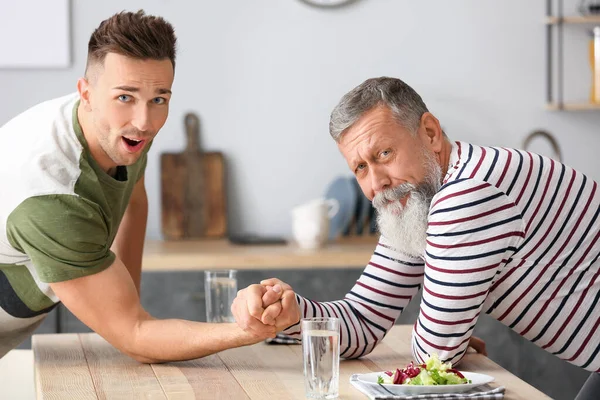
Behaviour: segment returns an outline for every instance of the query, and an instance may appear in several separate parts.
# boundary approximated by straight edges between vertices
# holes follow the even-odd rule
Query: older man
[[[330,132],[364,192],[379,212],[378,225],[382,236],[368,265],[356,284],[343,300],[317,303],[294,294],[290,286],[275,279],[263,281],[262,285],[283,287],[284,302],[260,304],[260,294],[268,293],[266,287],[252,286],[241,292],[233,307],[238,323],[247,331],[258,332],[268,323],[290,335],[300,334],[299,317],[334,316],[341,318],[341,356],[359,357],[370,352],[384,336],[413,296],[423,287],[423,297],[413,333],[413,353],[418,362],[435,351],[442,359],[457,363],[463,358],[480,312],[488,313],[540,347],[569,362],[593,372],[600,368],[600,335],[595,334],[600,322],[599,288],[600,220],[600,195],[596,183],[583,174],[549,158],[519,150],[480,146],[449,140],[418,94],[402,81],[386,77],[367,80],[344,96],[331,114]],[[599,381],[595,372],[587,383],[591,386]]]

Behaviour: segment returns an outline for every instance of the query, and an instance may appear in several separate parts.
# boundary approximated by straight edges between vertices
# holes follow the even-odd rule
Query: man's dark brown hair
[[[142,9],[135,13],[123,11],[101,22],[98,28],[92,33],[88,45],[88,53],[86,73],[90,66],[96,64],[103,64],[105,58],[108,53],[114,53],[137,59],[147,59],[158,60],[169,59],[175,69],[176,45],[176,38],[172,25],[161,17],[146,15]]]

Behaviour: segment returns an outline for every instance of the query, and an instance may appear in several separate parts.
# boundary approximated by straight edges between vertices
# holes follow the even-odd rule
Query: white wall
[[[349,173],[327,130],[329,112],[344,93],[368,77],[384,75],[400,77],[417,89],[450,137],[482,144],[519,147],[527,133],[537,128],[546,128],[558,137],[567,163],[599,180],[600,112],[545,112],[545,0],[464,0],[444,1],[358,0],[354,5],[334,10],[315,9],[297,0],[228,0],[208,1],[138,0],[126,2],[128,11],[143,7],[149,13],[162,15],[174,25],[179,39],[178,62],[170,118],[152,148],[146,178],[151,204],[148,237],[160,238],[159,152],[182,150],[184,143],[183,114],[191,109],[201,116],[205,148],[224,151],[227,157],[230,222],[230,231],[289,235],[290,229],[289,208],[319,195],[336,175]],[[73,67],[63,70],[0,70],[1,94],[0,125],[33,104],[74,90],[76,80],[84,70],[87,40],[99,22],[125,7],[120,0],[72,1]],[[589,76],[586,35],[582,27],[568,27],[567,32],[567,95],[587,100]],[[548,147],[538,143],[537,151],[544,152]],[[576,0],[566,2],[574,9]]]

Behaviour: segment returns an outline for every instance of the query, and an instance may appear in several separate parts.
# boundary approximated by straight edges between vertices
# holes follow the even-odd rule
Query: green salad
[[[398,369],[394,372],[390,371],[385,371],[385,376],[378,376],[378,384],[384,384],[422,385],[445,385],[464,384],[471,383],[460,371],[453,369],[450,362],[442,363],[439,359],[437,354],[433,353],[424,364],[415,364],[411,361],[407,367],[402,369]]]

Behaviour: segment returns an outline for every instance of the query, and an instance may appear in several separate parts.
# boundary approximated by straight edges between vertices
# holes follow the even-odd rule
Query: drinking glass
[[[316,399],[330,399],[337,398],[339,393],[339,357],[340,349],[339,338],[340,322],[338,318],[322,317],[324,318],[314,318],[302,319],[302,339],[305,385],[306,397]]]

